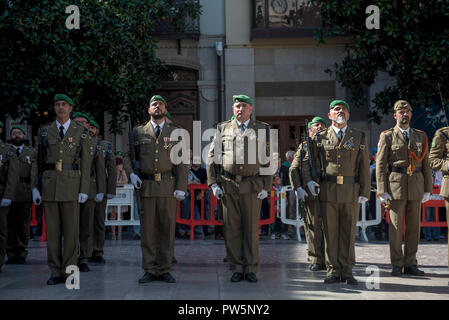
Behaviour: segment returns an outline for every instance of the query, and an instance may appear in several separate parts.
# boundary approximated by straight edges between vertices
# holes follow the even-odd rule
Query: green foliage
[[[9,114],[14,118],[23,114],[34,123],[49,121],[42,116],[46,110],[52,116],[54,93],[66,93],[76,102],[75,110],[86,111],[98,119],[106,111],[112,115],[111,132],[120,132],[128,110],[133,119],[142,119],[147,110],[150,95],[158,90],[160,73],[164,71],[163,63],[155,56],[158,40],[152,35],[159,24],[165,20],[176,21],[176,29],[181,31],[186,17],[196,19],[200,13],[200,9],[196,1],[158,0],[43,0],[39,1],[25,0],[1,1],[0,14],[0,73],[2,77],[0,88],[0,106],[2,113]],[[80,29],[68,30],[65,23],[70,14],[66,14],[66,7],[73,4],[78,6],[80,11]]]
[[[346,57],[327,71],[334,76],[344,87],[349,89],[351,101],[356,106],[361,106],[367,101],[363,88],[372,84],[379,71],[385,71],[397,81],[394,85],[387,87],[373,98],[375,108],[370,113],[370,120],[380,123],[383,114],[390,113],[395,100],[406,99],[413,105],[428,105],[432,99],[440,94],[438,84],[442,95],[446,100],[442,103],[446,106],[449,95],[449,18],[449,0],[428,0],[424,1],[410,0],[383,0],[379,1],[363,0],[313,0],[312,3],[320,6],[325,27],[314,36],[320,44],[327,38],[338,36],[350,37],[346,52]],[[380,10],[380,30],[368,30],[365,25],[365,20],[369,15],[364,12],[369,5],[377,5]]]

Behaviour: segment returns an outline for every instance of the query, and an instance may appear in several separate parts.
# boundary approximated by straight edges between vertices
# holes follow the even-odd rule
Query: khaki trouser
[[[306,207],[307,209],[306,213],[305,224],[304,224],[308,255],[312,264],[316,263],[321,265],[325,265],[325,255],[323,227],[323,220],[318,218],[318,215],[316,205],[316,201],[306,201]]]
[[[8,216],[8,226],[7,249],[7,255],[9,258],[20,257],[26,258],[28,251],[26,250],[28,246],[30,234],[30,226],[32,210],[32,202],[13,202],[11,205]]]
[[[95,202],[94,217],[93,242],[92,256],[103,256],[104,252],[105,234],[105,213],[107,201],[106,195],[102,202]]]
[[[88,260],[92,253],[93,240],[94,220],[94,215],[95,201],[92,199],[88,199],[85,203],[80,205],[80,218],[79,239],[80,251],[78,259],[78,264],[88,263]]]
[[[223,218],[225,233],[225,242],[228,260],[231,266],[232,272],[250,273],[249,272],[257,273],[259,261],[258,234],[258,223],[262,201],[257,198],[257,193],[248,193],[246,194],[225,194],[223,198]]]
[[[390,213],[389,217],[390,221],[389,226],[389,237],[391,262],[393,266],[404,267],[408,267],[412,265],[417,265],[416,253],[417,253],[420,234],[421,206],[421,201],[396,200],[392,200],[390,204]],[[405,239],[404,254],[402,250],[403,237],[404,219],[406,228],[405,235]]]
[[[141,230],[142,266],[145,271],[156,275],[160,275],[170,271],[172,265],[172,261],[174,253],[175,229],[176,224],[177,200],[173,197],[142,197],[143,214],[141,217]]]
[[[355,234],[358,217],[359,207],[359,203],[346,203],[320,202],[323,218],[325,246],[327,272],[327,276],[339,276],[346,277],[352,275],[352,271],[355,264]]]
[[[0,207],[0,270],[3,265],[5,261],[6,252],[7,244],[7,219],[9,208],[10,207]]]
[[[78,201],[58,202],[43,201],[47,236],[47,247],[48,263],[51,273],[51,277],[61,277],[66,276],[65,270],[68,266],[77,264],[79,233],[79,222],[80,210]],[[62,246],[63,239],[63,247]]]

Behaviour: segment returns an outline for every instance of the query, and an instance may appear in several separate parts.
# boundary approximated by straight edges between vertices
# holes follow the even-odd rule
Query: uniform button
[[[157,144],[160,142],[156,141],[156,145]]]
[[[61,151],[60,149],[60,153],[63,153],[62,149]]]
[[[340,163],[339,165],[338,163],[338,167],[341,167]]]
[[[158,159],[155,159],[155,162],[158,162]]]
[[[155,171],[158,171],[157,167],[156,169],[155,167]]]
[[[341,155],[336,156],[339,158],[341,158]]]
[[[61,141],[61,146],[63,143],[63,141]]]
[[[240,166],[240,170],[243,170],[243,166]]]
[[[158,150],[155,150],[155,153],[158,153]]]

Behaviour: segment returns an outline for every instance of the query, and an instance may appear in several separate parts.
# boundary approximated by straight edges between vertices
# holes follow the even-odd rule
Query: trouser
[[[296,195],[294,191],[288,191],[287,190],[286,195],[288,202],[286,210],[286,215],[288,219],[296,220]],[[291,236],[295,236],[296,234],[296,227],[292,225],[287,224],[286,227],[285,233],[286,233]]]
[[[47,237],[47,247],[48,265],[50,269],[52,277],[61,277],[66,276],[65,270],[68,266],[77,264],[79,233],[79,227],[80,207],[77,201],[58,202],[48,201],[43,202],[44,209]]]
[[[416,253],[417,253],[420,234],[421,201],[397,200],[392,200],[390,204],[390,210],[389,239],[391,263],[393,266],[404,267],[408,267],[412,265],[417,265]],[[404,253],[402,250],[403,237],[404,219],[406,228],[405,233],[405,240]]]
[[[258,221],[260,213],[262,201],[257,198],[257,192],[243,194],[225,194],[223,198],[223,216],[225,235],[225,242],[228,260],[231,266],[232,272],[250,273],[249,272],[257,273],[259,261],[258,234]]]
[[[9,207],[0,207],[0,269],[1,269],[4,263],[6,254],[7,242],[7,223]]]
[[[324,243],[323,224],[323,220],[318,218],[318,214],[316,205],[316,201],[307,201],[306,204],[307,209],[306,211],[305,224],[304,224],[308,255],[312,264],[316,263],[321,265],[325,265],[325,248]]]
[[[170,271],[172,265],[172,261],[174,253],[175,229],[176,224],[177,200],[173,197],[142,197],[143,214],[141,217],[141,231],[142,267],[145,271],[156,275],[160,275]]]
[[[95,203],[94,216],[93,239],[93,245],[92,256],[103,256],[104,252],[105,234],[105,214],[107,202],[107,198],[105,196],[103,200],[104,201]]]
[[[28,251],[26,250],[28,246],[30,234],[30,226],[32,210],[32,202],[13,202],[10,207],[7,223],[8,223],[7,242],[7,256],[10,258],[15,258],[19,257],[26,258]]]
[[[92,253],[93,240],[94,220],[94,213],[95,203],[94,199],[88,199],[86,202],[80,205],[80,215],[79,222],[80,220],[79,237],[79,242],[80,250],[78,260],[78,265],[85,263],[86,265],[88,262],[88,260]]]
[[[327,276],[340,276],[344,277],[351,276],[353,268],[355,265],[355,236],[356,226],[358,218],[359,206],[359,202],[351,203],[320,202],[323,216],[324,235],[325,243],[325,252],[327,271]]]

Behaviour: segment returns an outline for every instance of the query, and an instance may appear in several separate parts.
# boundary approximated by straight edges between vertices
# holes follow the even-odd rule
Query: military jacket
[[[91,165],[90,180],[90,186],[89,190],[88,199],[94,199],[97,193],[101,193],[105,194],[106,190],[106,183],[105,166],[102,147],[101,142],[98,138],[94,137],[89,137],[89,152],[92,159]]]
[[[449,133],[449,127],[445,127],[437,130],[432,141],[432,144],[429,156],[429,161],[432,168],[437,171],[441,170],[443,174],[443,179],[441,187],[440,194],[445,197],[449,197]]]
[[[0,140],[0,200],[3,198],[13,200],[15,195],[15,191],[18,183],[19,171],[19,165],[15,151],[14,147],[10,145],[4,143]],[[7,168],[4,166],[7,165]]]
[[[106,181],[106,192],[109,194],[116,195],[116,181],[117,177],[116,166],[116,158],[113,151],[111,143],[105,140],[101,141],[102,153],[105,161]]]
[[[32,202],[32,193],[31,189],[35,187],[35,181],[38,175],[37,164],[37,149],[24,145],[20,154],[18,158],[19,170],[19,179],[15,194],[14,201],[17,202]],[[14,153],[16,150],[14,147]]]

